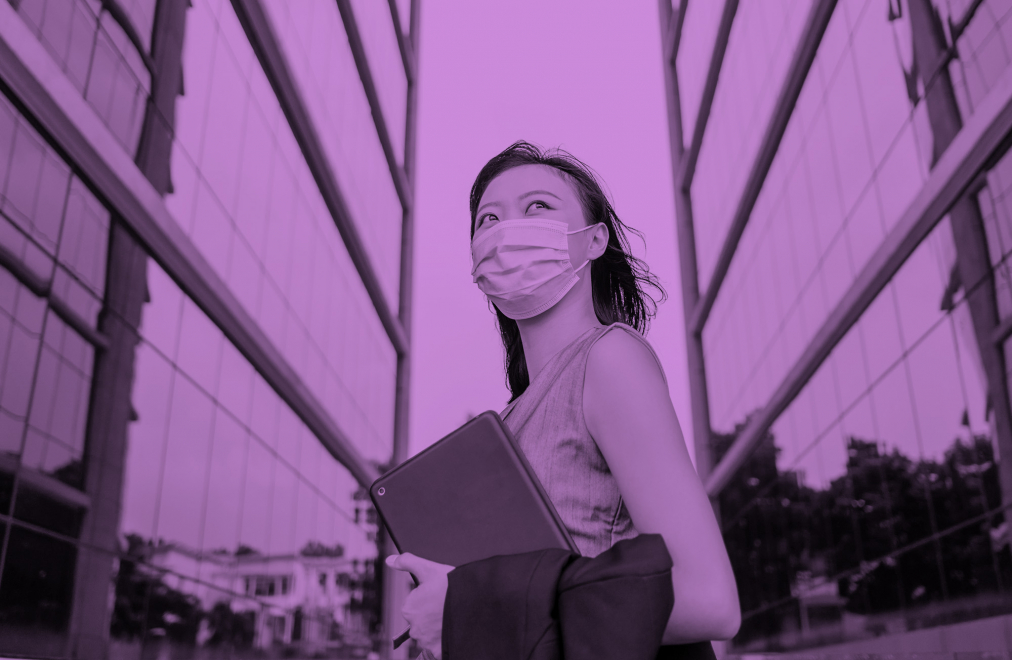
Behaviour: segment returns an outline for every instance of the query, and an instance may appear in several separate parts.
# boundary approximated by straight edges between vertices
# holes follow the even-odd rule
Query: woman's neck
[[[590,277],[581,277],[580,281],[555,305],[547,311],[535,317],[517,321],[521,336],[530,383],[534,380],[551,358],[579,337],[592,328],[601,327],[594,310]]]

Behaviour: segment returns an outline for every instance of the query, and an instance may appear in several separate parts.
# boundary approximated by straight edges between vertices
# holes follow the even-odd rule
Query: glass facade
[[[0,94],[0,656],[94,658],[284,657],[365,653],[379,645],[384,608],[376,515],[355,472],[383,470],[393,459],[398,355],[317,183],[319,176],[302,151],[258,55],[264,48],[239,13],[260,0],[4,0],[0,17],[13,16],[0,37],[19,56],[40,47],[84,102],[88,116],[69,118],[70,123],[99,121],[116,145],[155,183],[146,163],[171,173],[162,202],[180,237],[194,248],[208,287],[244,313],[298,381],[294,390],[280,387],[272,367],[225,334],[224,311],[193,294],[186,280],[129,229],[134,226],[54,133],[9,83]],[[409,30],[416,3],[350,3],[354,12],[342,17],[336,2],[265,2],[262,8],[311,121],[390,309],[399,302],[402,222],[410,215],[394,184],[395,172],[409,183],[412,86],[399,43],[413,59]],[[292,396],[312,400],[341,438],[318,437],[292,404]],[[354,21],[379,100],[370,105],[345,27]],[[169,113],[156,92],[174,65],[183,74]],[[381,114],[394,153],[385,153],[374,114]],[[337,460],[336,441],[345,442],[354,467]],[[174,39],[181,61],[158,61]],[[157,153],[157,131],[167,131],[164,153]]]
[[[296,79],[307,92],[305,100],[357,226],[373,261],[383,289],[391,304],[396,304],[399,287],[399,261],[402,211],[372,116],[365,90],[361,84],[337,3],[326,0],[313,0],[299,3],[266,3]],[[350,3],[358,22],[365,52],[396,158],[403,163],[407,82],[394,34],[389,25],[390,13],[386,3],[362,1]]]
[[[6,461],[43,472],[75,488],[81,488],[84,429],[95,348],[51,311],[48,301],[21,284],[8,270],[0,270],[4,283],[2,302],[2,381],[0,393],[0,448]],[[105,249],[108,238],[109,214],[62,160],[5,98],[0,97],[0,139],[6,148],[2,162],[5,182],[0,200],[0,234],[3,248],[35,279],[47,282],[85,323],[95,329],[105,283]]]
[[[1012,155],[1001,153],[955,207],[939,221],[815,370],[714,497],[739,588],[743,622],[730,647],[737,652],[783,651],[831,647],[834,652],[937,650],[911,648],[910,631],[945,628],[959,650],[1007,649],[1001,617],[1012,613],[1012,558],[1005,514],[1011,496],[1000,477],[1002,454],[1012,452],[1012,439],[996,407],[1007,409],[1007,365],[991,369],[1012,347],[1000,334],[1012,315],[1008,254],[1012,246],[1012,211],[1005,199],[1012,183]],[[960,127],[968,121],[1012,64],[1012,4],[1003,0],[977,2],[840,0],[836,3],[778,148],[701,332],[705,379],[691,384],[708,396],[714,466],[793,375],[816,339],[926,183],[935,163]],[[752,164],[813,2],[740,4],[735,18],[691,189],[700,289],[707,290]],[[695,49],[684,33],[677,57],[679,93],[685,68],[704,70],[713,46]],[[953,45],[942,70],[925,73],[932,37],[941,50]],[[682,97],[686,149],[695,119],[691,89]],[[972,263],[969,235],[985,241],[991,264]]]
[[[188,13],[183,55],[183,77],[188,93],[177,100],[175,138],[172,151],[172,191],[165,204],[199,250],[304,381],[368,459],[388,461],[393,431],[393,400],[396,357],[291,130],[229,2],[196,3]],[[398,280],[401,208],[384,162],[385,185],[372,185],[369,179],[340,187],[361,197],[374,197],[396,207],[396,236],[382,233],[394,223],[378,224],[353,214],[359,227],[368,226],[394,249],[392,275],[377,263],[377,272]],[[372,132],[376,147],[368,160],[384,160],[367,106],[361,118],[370,124],[335,124],[315,116],[326,145],[344,142],[343,136]],[[348,77],[358,73],[340,54],[327,59],[321,53],[319,66],[346,66],[329,95],[333,99],[362,94],[360,84],[348,85]],[[340,20],[329,25],[331,39],[344,34]],[[269,3],[264,7],[280,13],[289,3]],[[307,79],[301,88],[322,92]],[[178,309],[167,309],[168,318],[178,319]],[[337,16],[337,3],[326,3]]]
[[[855,3],[841,3],[833,16],[772,165],[704,331],[704,344],[713,373],[710,378],[714,429],[730,429],[746,412],[763,404],[797,358],[922,185],[928,171],[931,139],[923,104],[911,109],[896,53],[895,22],[859,9]],[[890,76],[884,73],[881,58],[890,54],[894,63]],[[719,251],[724,234],[717,236],[712,251]],[[708,179],[697,179],[701,191],[711,185]],[[827,48],[838,42],[845,44],[839,51]],[[733,353],[723,349],[724,344],[738,346]],[[850,28],[849,13],[857,13]]]
[[[148,280],[151,302],[146,305],[137,349],[133,401],[138,418],[129,429],[119,535],[127,541],[127,553],[146,558],[156,571],[131,588],[161,588],[159,581],[186,603],[167,605],[166,614],[182,618],[188,628],[170,632],[199,645],[217,633],[207,616],[224,602],[233,616],[248,617],[247,644],[267,648],[279,642],[303,639],[317,643],[337,641],[340,635],[368,633],[368,610],[355,612],[351,591],[328,582],[315,594],[320,573],[328,580],[367,580],[376,554],[374,518],[367,521],[356,482],[211,322],[154,262],[148,262]],[[140,631],[130,629],[132,615],[113,613],[113,647],[125,657],[136,657],[151,640]],[[246,580],[292,580],[292,587],[265,593],[246,587]],[[323,626],[312,636],[294,633],[295,610]],[[176,318],[178,327],[170,335],[159,320]],[[131,608],[144,608],[141,592],[132,596]],[[271,623],[271,617],[280,617],[285,623]]]
[[[708,280],[720,248],[720,238],[727,230],[772,112],[777,92],[781,86],[811,4],[811,0],[796,0],[765,7],[752,3],[741,3],[733,23],[705,133],[696,173],[698,192],[693,198],[694,210],[711,220],[700,225],[696,233],[699,257],[698,262],[700,283]],[[694,121],[699,99],[687,98],[685,110]],[[706,77],[705,67],[695,67],[702,70],[689,75]],[[695,9],[690,1],[686,21]],[[707,3],[718,9],[723,3]],[[691,141],[691,133],[686,133],[686,142]]]
[[[129,0],[118,5],[111,5],[100,0],[9,0],[27,26],[38,38],[74,85],[82,94],[127,152],[133,153],[137,147],[151,84],[150,58],[147,54],[150,46],[155,0]],[[139,51],[131,40],[132,33],[144,49]],[[121,12],[111,13],[110,7],[122,7]]]

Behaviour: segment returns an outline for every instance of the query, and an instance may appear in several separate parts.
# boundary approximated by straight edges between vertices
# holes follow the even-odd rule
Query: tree
[[[152,632],[163,632],[167,638],[190,645],[195,644],[198,627],[203,614],[197,598],[168,586],[161,579],[160,574],[147,563],[155,545],[137,535],[127,535],[128,549],[120,560],[115,589],[115,598],[109,634],[118,638],[133,639]]]
[[[255,634],[255,611],[235,612],[231,609],[227,601],[218,601],[206,615],[208,626],[214,631],[206,644],[213,647],[227,646],[236,649],[248,649],[252,647]]]
[[[344,554],[344,548],[340,543],[333,546],[326,546],[320,542],[316,541],[308,541],[304,547],[300,551],[299,555],[310,557],[342,557]]]
[[[987,436],[973,436],[969,443],[957,438],[940,461],[911,459],[895,449],[885,454],[877,441],[848,437],[845,473],[820,490],[806,487],[795,472],[778,470],[776,441],[769,431],[719,495],[722,530],[739,589],[739,597],[744,617],[736,642],[744,644],[753,639],[773,637],[798,621],[797,601],[791,598],[814,580],[832,578],[848,612],[869,615],[912,608],[928,602],[999,591],[1012,582],[1012,558],[1007,550],[995,553],[990,532],[1005,520],[1000,513],[1001,495],[991,441]],[[720,460],[747,425],[747,419],[731,433],[711,436],[715,463]]]

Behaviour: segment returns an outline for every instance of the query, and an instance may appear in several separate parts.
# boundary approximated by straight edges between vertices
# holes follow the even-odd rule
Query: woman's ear
[[[609,230],[607,224],[603,223],[597,223],[591,231],[591,239],[587,249],[587,257],[591,260],[596,259],[604,253],[607,247],[609,236]]]

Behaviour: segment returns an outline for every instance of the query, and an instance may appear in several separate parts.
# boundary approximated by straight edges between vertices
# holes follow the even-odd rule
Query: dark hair
[[[590,168],[572,155],[561,149],[544,150],[524,141],[518,141],[488,161],[478,175],[470,192],[470,235],[473,240],[477,211],[481,198],[491,181],[507,170],[522,165],[537,164],[549,166],[559,171],[577,190],[587,224],[605,223],[609,232],[608,243],[604,253],[592,262],[590,268],[594,307],[597,318],[604,326],[621,321],[645,335],[649,321],[656,313],[657,304],[666,300],[667,294],[642,260],[631,255],[625,231],[633,232],[642,239],[642,234],[621,222]],[[495,312],[505,351],[505,370],[512,401],[521,395],[529,386],[529,376],[519,329],[516,321],[506,316],[490,301]],[[660,301],[656,301],[641,290],[646,284],[660,291]]]

